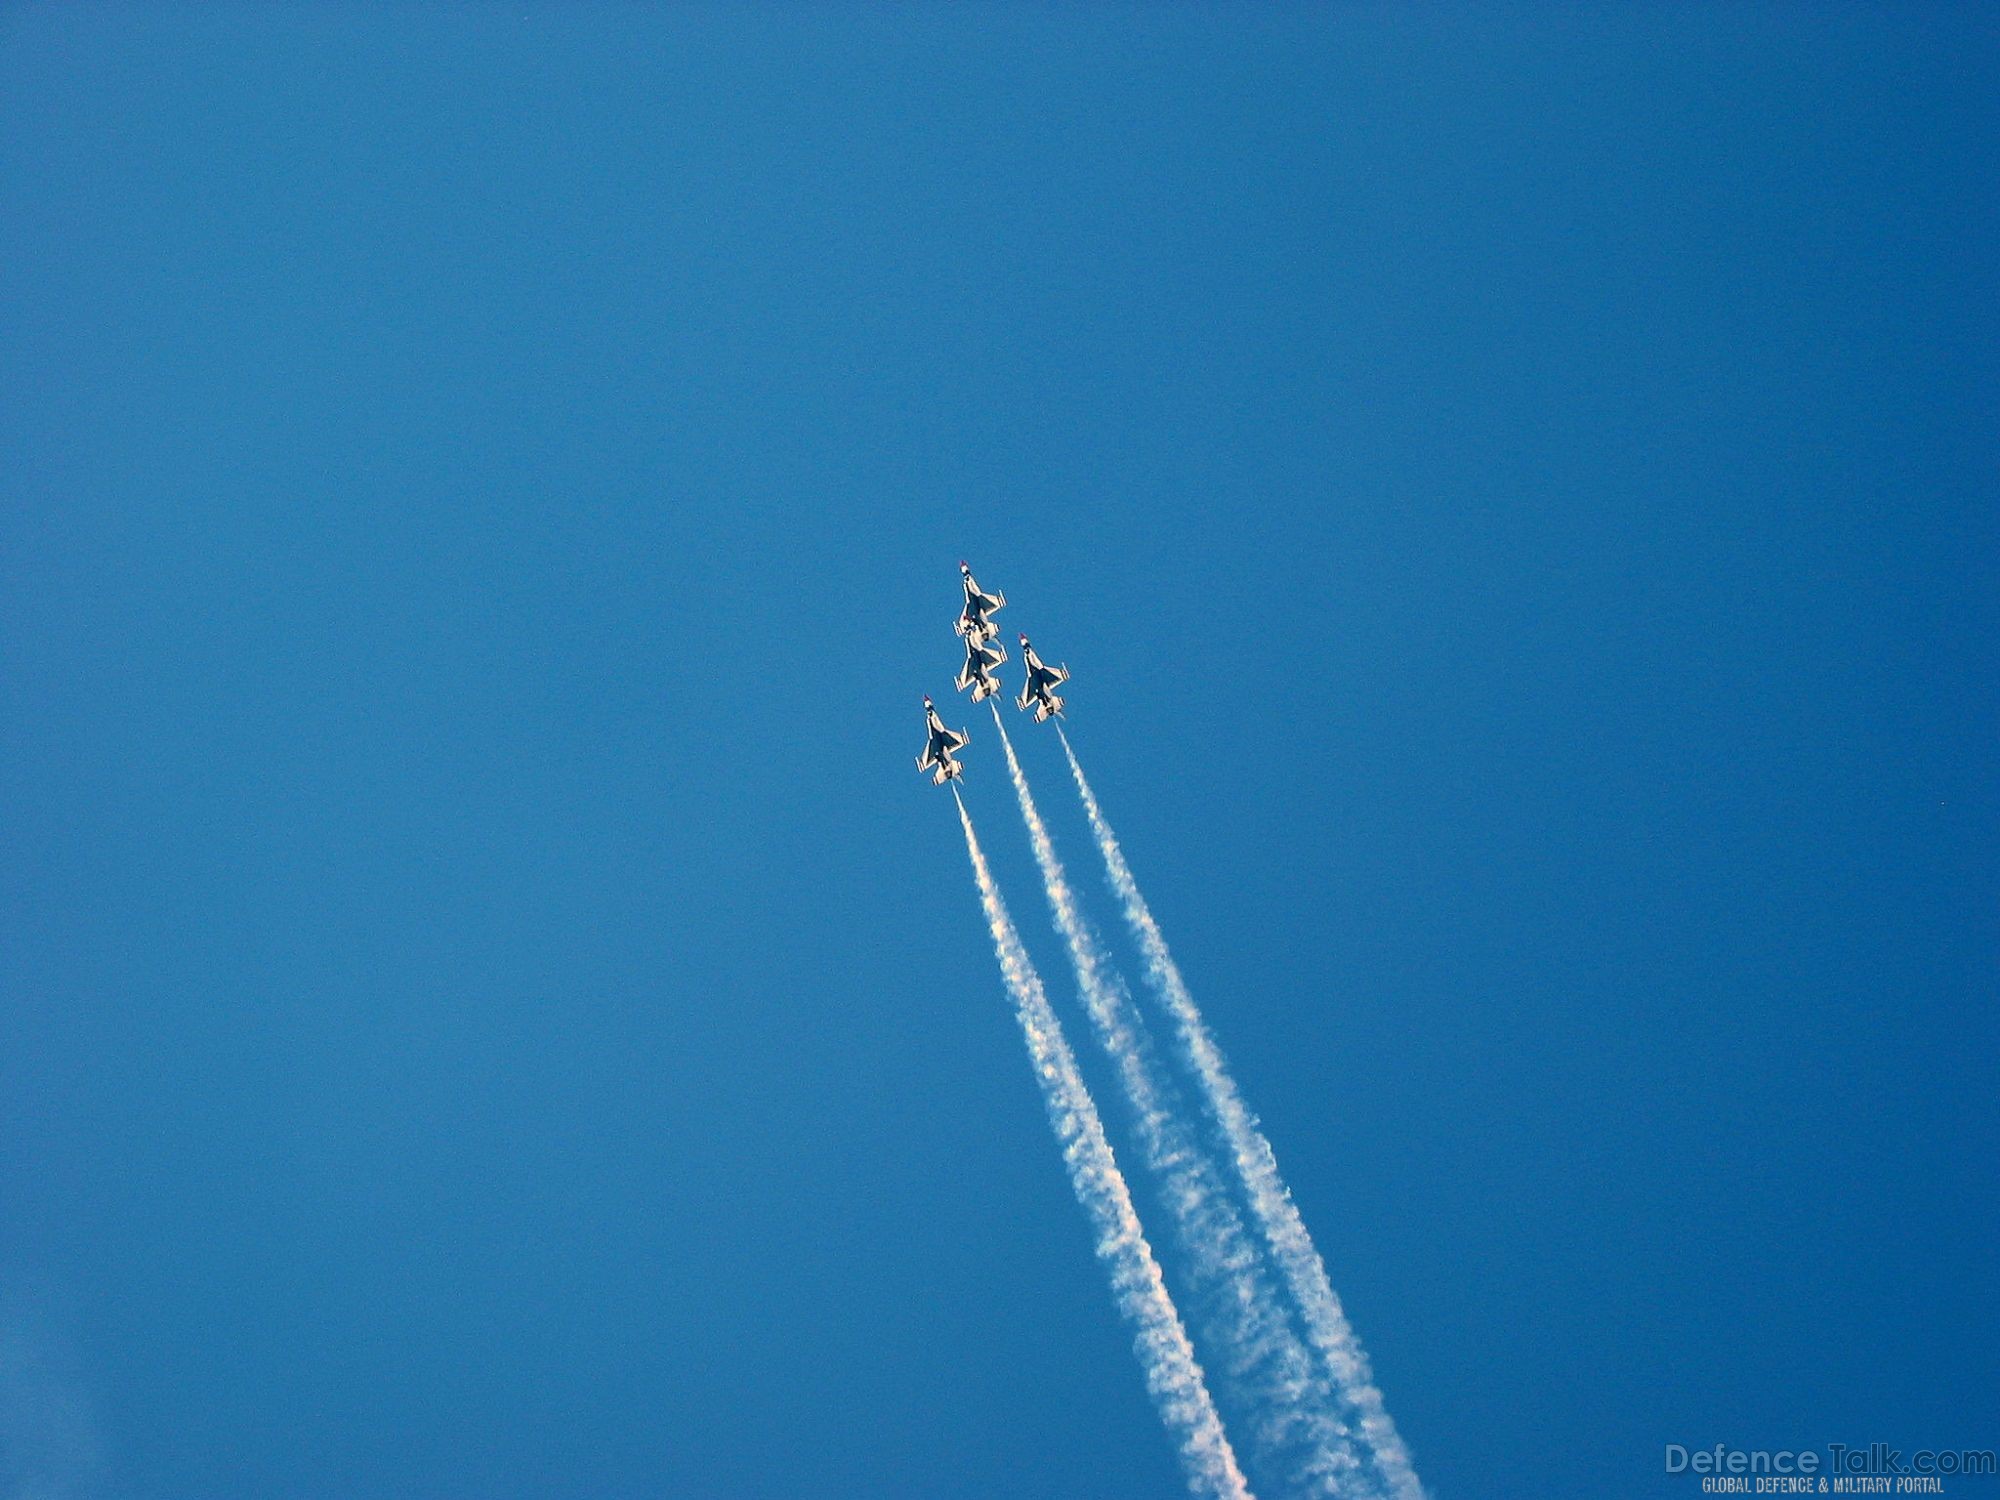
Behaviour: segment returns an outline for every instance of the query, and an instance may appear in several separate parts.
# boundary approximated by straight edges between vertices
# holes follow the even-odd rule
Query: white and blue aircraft
[[[1032,706],[1036,723],[1044,722],[1052,715],[1061,717],[1065,701],[1051,690],[1069,680],[1066,664],[1052,667],[1043,663],[1032,648],[1027,637],[1022,633],[1020,640],[1027,677],[1017,703],[1018,708],[1025,711]]]
[[[931,699],[926,695],[923,700],[927,727],[927,739],[924,751],[915,759],[919,772],[930,771],[933,784],[941,786],[963,775],[963,765],[953,756],[969,742],[969,735],[963,730],[955,732],[946,728],[939,718]]]

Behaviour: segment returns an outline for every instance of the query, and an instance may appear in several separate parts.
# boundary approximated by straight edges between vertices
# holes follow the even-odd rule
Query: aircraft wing
[[[945,738],[942,747],[942,754],[949,755],[965,747],[969,742],[969,735],[962,731],[957,732],[946,730],[944,734]]]

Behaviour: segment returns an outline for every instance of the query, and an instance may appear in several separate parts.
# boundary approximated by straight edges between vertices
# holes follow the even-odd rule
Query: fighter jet
[[[962,560],[960,566],[966,599],[961,615],[955,624],[955,632],[971,641],[984,642],[995,638],[999,631],[990,617],[1005,605],[1004,595],[997,592],[989,593],[982,592],[971,575],[968,564]]]
[[[930,771],[933,784],[941,786],[963,775],[963,765],[952,756],[969,742],[969,735],[963,730],[953,732],[944,727],[937,714],[931,699],[926,695],[923,700],[926,717],[928,737],[924,751],[915,759],[918,771]]]
[[[971,700],[975,703],[998,693],[1001,685],[992,670],[1007,659],[1007,652],[996,641],[982,642],[969,635],[966,639],[966,660],[955,682],[956,689],[963,692],[969,685],[972,689]]]
[[[1066,666],[1051,667],[1044,664],[1035,653],[1024,633],[1019,637],[1028,678],[1016,703],[1019,709],[1026,710],[1033,706],[1035,721],[1040,724],[1052,715],[1061,716],[1065,700],[1054,694],[1052,689],[1067,681],[1069,676]]]

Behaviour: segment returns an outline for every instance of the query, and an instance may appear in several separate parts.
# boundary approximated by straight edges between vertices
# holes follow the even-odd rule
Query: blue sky
[[[1071,736],[1294,1188],[1428,1484],[1456,1496],[1688,1493],[1660,1473],[1663,1445],[1995,1444],[1996,590],[1995,26],[1972,8],[1270,9],[1091,7],[644,8],[10,6],[0,18],[0,833],[8,850],[0,963],[0,1315],[15,1364],[5,1483],[113,1497],[1145,1495],[1181,1489],[1058,1164],[980,922],[949,797],[916,778],[920,692],[949,695],[960,555],[1073,677]],[[983,710],[965,710],[969,806],[1115,1128],[1118,1105],[1075,1006]],[[1103,895],[1052,737],[1023,726],[1023,758],[1079,887]]]

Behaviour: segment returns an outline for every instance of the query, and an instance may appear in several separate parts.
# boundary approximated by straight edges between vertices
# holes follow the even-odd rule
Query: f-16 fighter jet
[[[1006,660],[1006,650],[995,641],[982,642],[972,637],[966,637],[966,661],[955,682],[956,689],[963,692],[969,685],[972,689],[971,700],[975,703],[998,693],[1001,685],[992,670]]]
[[[990,641],[997,636],[998,630],[991,617],[1005,606],[1004,594],[982,592],[971,575],[968,563],[961,561],[960,566],[965,595],[965,605],[955,627],[956,632],[971,641],[980,642]]]
[[[931,699],[925,695],[924,700],[928,737],[924,751],[915,759],[918,771],[930,771],[933,784],[940,786],[963,775],[963,765],[952,756],[969,742],[969,735],[963,730],[955,732],[948,730],[939,719]]]
[[[1026,710],[1033,706],[1035,722],[1042,723],[1051,715],[1061,716],[1065,700],[1054,694],[1052,689],[1067,681],[1069,676],[1066,666],[1051,667],[1041,662],[1024,633],[1020,638],[1027,678],[1017,703],[1019,709]]]

